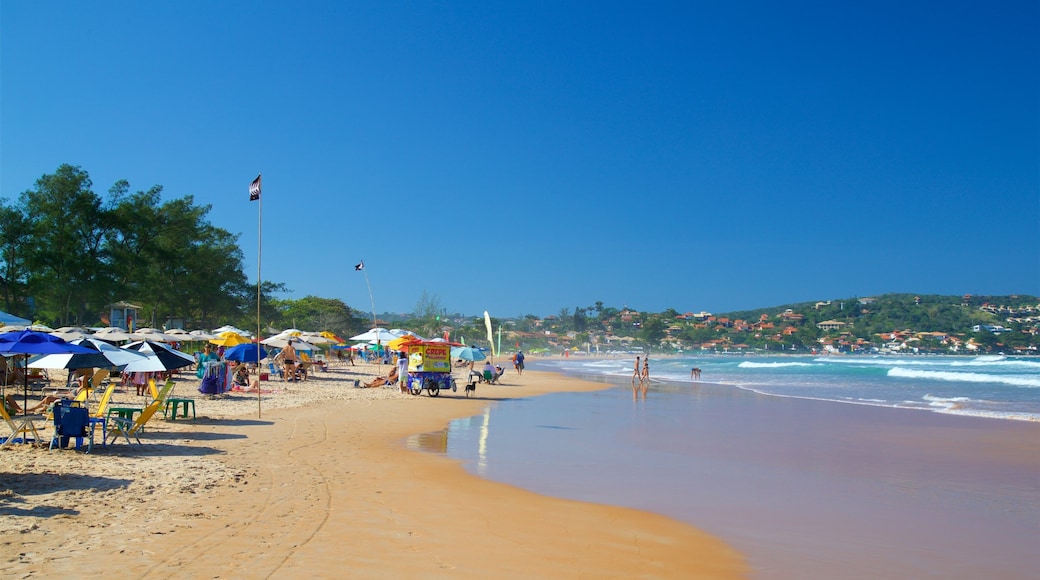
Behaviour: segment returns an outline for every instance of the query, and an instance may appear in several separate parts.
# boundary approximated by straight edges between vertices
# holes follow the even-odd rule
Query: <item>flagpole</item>
[[[258,419],[262,415],[259,377],[261,372],[260,361],[261,312],[261,268],[262,246],[262,195],[258,205],[258,241],[257,280],[257,332],[256,336],[257,370],[257,387]]]
[[[258,201],[258,247],[257,270],[257,319],[256,350],[257,390],[258,418],[262,416],[261,403],[261,391],[259,383],[259,379],[261,371],[260,362],[261,310],[261,296],[262,278],[261,274],[262,250],[262,173],[259,173],[257,177],[250,185],[250,201]]]

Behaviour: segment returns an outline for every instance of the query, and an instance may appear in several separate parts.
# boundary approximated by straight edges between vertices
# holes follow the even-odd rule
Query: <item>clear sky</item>
[[[364,259],[378,311],[410,312],[424,290],[451,312],[549,315],[602,300],[607,306],[721,312],[794,302],[900,292],[931,294],[1040,294],[1040,10],[1037,2],[474,2],[2,1],[0,11],[0,195],[11,200],[65,162],[85,169],[102,196],[117,179],[128,179],[133,192],[162,184],[165,200],[188,195],[211,207],[210,222],[239,235],[248,276],[257,277],[257,203],[248,201],[248,183],[263,172],[263,279],[286,283],[293,299],[309,295],[337,298],[362,311],[371,310],[364,277],[353,266]]]

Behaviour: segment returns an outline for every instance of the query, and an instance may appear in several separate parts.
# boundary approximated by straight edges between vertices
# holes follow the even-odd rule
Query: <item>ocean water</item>
[[[453,421],[444,433],[413,438],[412,446],[453,456],[476,475],[556,497],[643,509],[681,520],[725,539],[748,556],[757,578],[1031,577],[1040,566],[1040,413],[1040,363],[999,357],[959,358],[717,357],[650,359],[652,382],[645,397],[630,388],[633,359],[529,359],[528,368],[561,372],[617,385],[590,393],[564,393],[495,402],[481,415]],[[523,378],[509,372],[503,382],[522,390]],[[690,382],[690,368],[702,368],[701,383]]]
[[[690,382],[690,371],[694,366],[702,369],[701,380],[744,389],[771,396],[792,397],[888,407],[918,409],[947,413],[1015,420],[1040,421],[1040,358],[1020,358],[999,356],[960,357],[938,356],[856,356],[756,357],[713,356],[703,357],[650,359],[653,380],[683,384]],[[544,367],[558,371],[615,377],[631,377],[633,359],[582,360],[578,358],[547,361]]]

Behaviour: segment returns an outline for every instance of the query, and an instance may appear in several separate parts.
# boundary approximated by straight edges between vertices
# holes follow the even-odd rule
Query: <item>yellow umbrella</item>
[[[323,337],[331,340],[337,343],[343,343],[345,340],[329,331],[322,331],[318,334]]]
[[[229,347],[253,342],[250,339],[232,331],[228,331],[217,335],[217,338],[212,339],[208,342],[220,346]]]
[[[423,340],[413,335],[406,335],[390,341],[386,346],[390,349],[399,351],[402,350],[407,350],[407,347],[414,345],[423,343]]]

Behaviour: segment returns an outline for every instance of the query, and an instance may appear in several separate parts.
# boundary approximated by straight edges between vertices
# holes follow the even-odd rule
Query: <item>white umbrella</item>
[[[278,348],[283,348],[287,346],[291,340],[294,348],[298,351],[307,351],[318,350],[318,347],[310,343],[295,337],[283,337],[275,336],[261,341],[262,344]]]
[[[226,325],[219,328],[213,329],[212,333],[216,336],[225,332],[233,332],[240,335],[249,337],[253,334],[246,330],[240,329],[231,325]]]
[[[207,341],[216,338],[216,335],[202,330],[194,330],[187,333],[192,336],[194,341]]]
[[[164,333],[169,340],[181,342],[198,340],[187,331],[179,328],[175,328],[164,331]]]
[[[43,324],[31,324],[29,325],[8,325],[0,328],[0,333],[27,330],[45,333],[50,333],[55,330]]]
[[[49,333],[66,341],[71,341],[90,337],[92,334],[90,330],[82,327],[73,327],[65,326],[57,329]]]
[[[107,327],[95,331],[93,337],[99,339],[106,341],[113,341],[117,342],[131,339],[130,336],[124,329],[117,327]]]
[[[298,335],[298,337],[312,344],[316,345],[320,345],[327,344],[335,342],[315,332],[303,332]]]
[[[384,328],[376,327],[364,333],[352,337],[348,340],[361,341],[380,341],[384,343],[399,337]]]
[[[167,342],[173,340],[160,330],[155,328],[143,327],[136,330],[128,335],[133,340],[148,340],[156,342]]]

